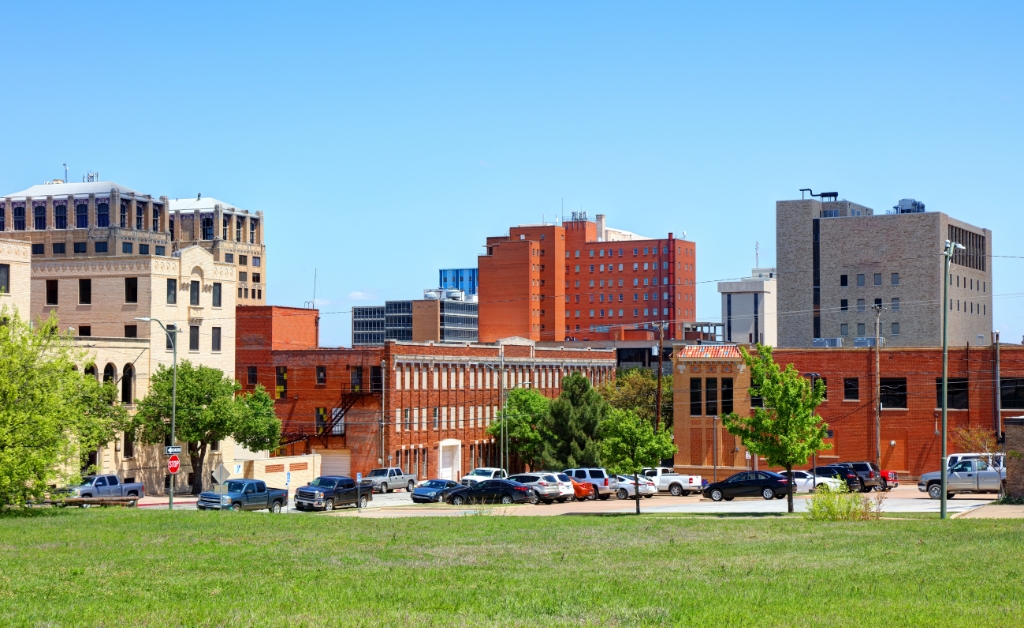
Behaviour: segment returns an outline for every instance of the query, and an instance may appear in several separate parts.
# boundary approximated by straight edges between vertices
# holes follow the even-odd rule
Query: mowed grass
[[[405,626],[440,625],[469,626],[1020,626],[1024,624],[1024,523],[1004,520],[892,520],[868,523],[822,524],[795,518],[708,519],[676,517],[540,517],[474,516],[455,518],[366,519],[304,515],[67,509],[48,516],[0,518],[0,626]]]

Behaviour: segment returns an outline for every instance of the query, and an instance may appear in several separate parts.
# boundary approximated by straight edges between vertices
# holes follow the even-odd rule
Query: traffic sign
[[[290,485],[290,479],[291,475],[290,471],[288,472],[286,472],[286,487]]]
[[[357,482],[361,482],[362,478],[362,474],[361,473],[357,473]]]
[[[183,451],[181,446],[165,446],[165,455],[171,456],[169,455],[179,454]]]
[[[180,461],[177,455],[171,455],[168,461],[168,471],[172,474],[177,474],[180,469]]]
[[[746,460],[750,460],[751,459],[751,455],[749,451],[747,451],[746,453],[745,451],[745,456]]]
[[[222,484],[229,478],[231,474],[226,467],[222,463],[217,468],[212,474],[214,479],[218,484]]]

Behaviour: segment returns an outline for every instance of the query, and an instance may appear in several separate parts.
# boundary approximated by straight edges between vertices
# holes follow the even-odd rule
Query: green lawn
[[[44,517],[0,517],[0,626],[207,626],[379,625],[624,626],[1024,626],[1024,522],[1003,520],[898,520],[850,524],[816,524],[796,518],[536,517],[483,516],[378,520],[301,515],[69,509]]]

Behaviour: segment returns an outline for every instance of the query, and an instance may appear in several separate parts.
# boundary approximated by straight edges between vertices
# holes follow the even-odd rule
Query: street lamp
[[[942,307],[943,311],[943,342],[941,408],[942,412],[941,447],[941,474],[940,519],[947,519],[947,467],[948,463],[947,446],[947,429],[948,401],[947,397],[948,373],[948,329],[949,303],[948,299],[949,271],[952,257],[956,250],[966,250],[962,244],[946,240],[944,254],[944,283]]]
[[[173,353],[172,364],[172,415],[170,440],[172,447],[175,442],[176,395],[177,355],[177,335],[179,331],[177,324],[172,324],[174,337],[170,337],[172,332],[161,321],[147,317],[137,317],[133,320],[144,322],[155,322],[162,328],[165,334],[171,341]],[[174,474],[171,474],[168,497],[169,498],[168,506],[169,510],[173,510],[174,488],[175,480]]]

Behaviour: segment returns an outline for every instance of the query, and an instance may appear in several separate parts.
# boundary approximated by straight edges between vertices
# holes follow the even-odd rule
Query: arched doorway
[[[97,372],[96,365],[91,363],[86,366],[84,370],[84,374],[96,378]]]
[[[103,382],[114,381],[116,380],[116,368],[114,364],[109,363],[104,367],[103,378]]]
[[[134,367],[130,364],[126,364],[123,369],[121,381],[121,402],[124,404],[130,404],[134,403],[133,389],[134,391]]]

